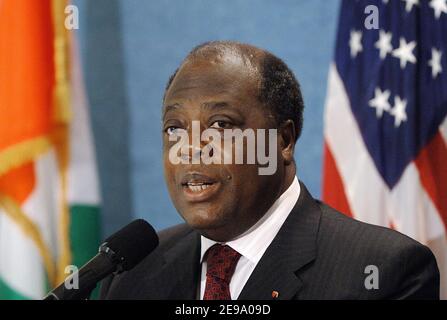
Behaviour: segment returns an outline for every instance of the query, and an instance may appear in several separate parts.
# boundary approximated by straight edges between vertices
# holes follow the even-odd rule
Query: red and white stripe
[[[325,127],[323,200],[337,209],[361,221],[393,228],[429,246],[435,254],[441,274],[441,297],[447,300],[447,242],[446,238],[447,216],[447,146],[447,118],[443,123],[435,137],[427,144],[414,161],[408,165],[398,183],[390,190],[379,173],[364,143],[357,123],[352,113],[344,85],[334,64],[330,67],[325,114]]]

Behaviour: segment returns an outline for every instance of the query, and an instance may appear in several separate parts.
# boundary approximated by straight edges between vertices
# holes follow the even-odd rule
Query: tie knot
[[[237,263],[241,255],[236,251],[230,247],[226,245],[215,244],[208,249],[206,261],[207,261],[207,276],[212,276],[220,279],[228,283],[229,283],[234,272]]]

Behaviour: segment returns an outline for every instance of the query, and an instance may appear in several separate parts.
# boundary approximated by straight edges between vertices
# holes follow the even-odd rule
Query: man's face
[[[232,63],[220,63],[205,61],[196,61],[182,66],[166,94],[163,109],[163,157],[166,182],[174,205],[188,224],[206,237],[219,241],[227,241],[235,238],[247,230],[260,219],[280,194],[284,174],[280,151],[276,150],[278,163],[276,172],[272,175],[258,175],[258,164],[173,164],[169,158],[170,148],[177,142],[169,140],[169,134],[177,130],[187,132],[191,136],[192,121],[200,121],[201,131],[211,128],[222,133],[224,129],[262,129],[275,128],[271,115],[258,101],[258,76],[252,69]],[[205,185],[204,189],[199,185]]]

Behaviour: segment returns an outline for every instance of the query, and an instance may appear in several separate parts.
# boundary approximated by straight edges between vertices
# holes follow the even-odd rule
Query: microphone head
[[[142,219],[137,219],[132,222],[106,239],[103,245],[111,249],[118,256],[121,261],[121,266],[122,270],[126,271],[131,269],[141,261],[157,247],[159,242],[157,233],[149,223]]]

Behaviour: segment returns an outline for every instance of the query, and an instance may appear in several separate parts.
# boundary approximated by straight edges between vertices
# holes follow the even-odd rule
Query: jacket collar
[[[168,293],[167,299],[192,300],[197,299],[198,293],[198,285],[200,281],[200,236],[196,231],[192,231],[182,239],[172,248],[166,252],[164,256],[165,262],[165,267],[162,269],[164,274],[159,276],[161,279],[165,279],[164,287],[173,289]]]
[[[196,232],[192,230],[184,236],[172,247],[164,252],[156,252],[154,256],[135,270],[136,273],[119,275],[118,277],[131,277],[139,281],[127,281],[123,278],[122,285],[130,284],[126,290],[126,298],[137,299],[174,300],[192,300],[197,298],[197,286],[199,282],[200,272],[200,235]],[[112,296],[112,299],[116,297]]]
[[[317,250],[316,246],[318,229],[321,215],[320,208],[302,183],[300,181],[301,189],[300,196],[295,206],[277,235],[260,260],[243,289],[238,299],[242,300],[257,299],[272,299],[272,291],[278,292],[278,299],[291,299],[296,295],[302,286],[302,282],[299,276],[299,271],[315,259]]]

